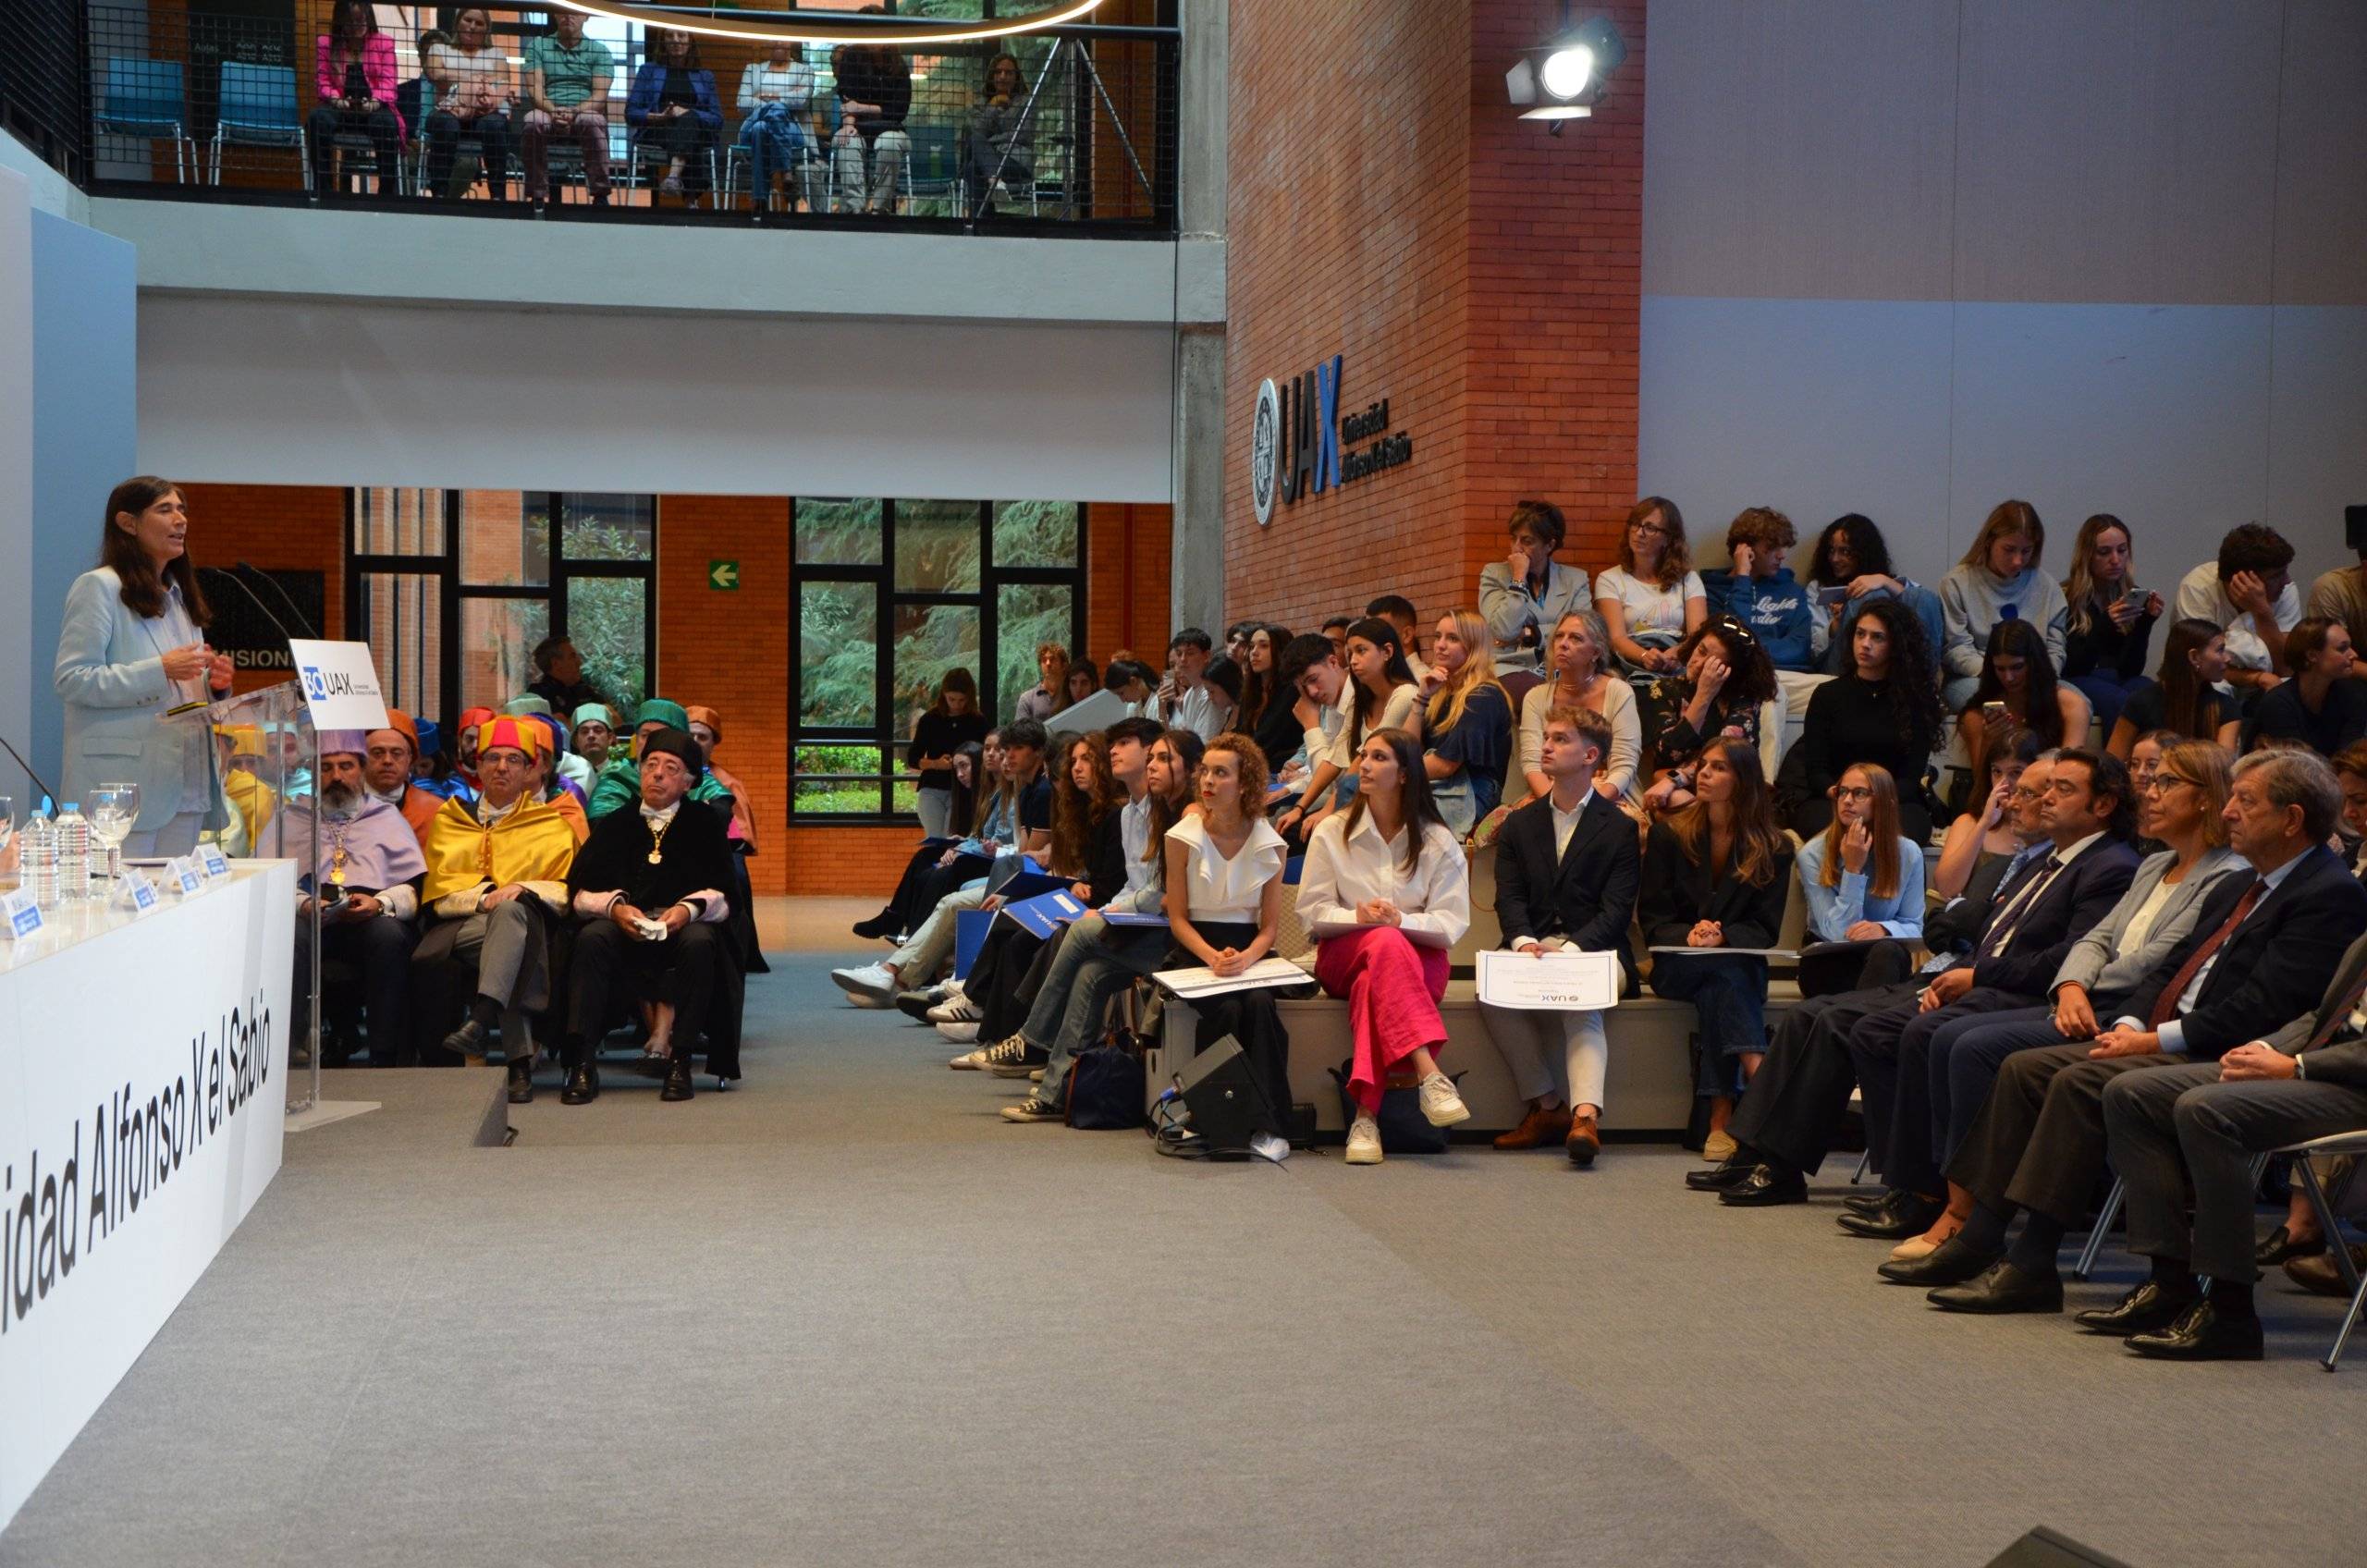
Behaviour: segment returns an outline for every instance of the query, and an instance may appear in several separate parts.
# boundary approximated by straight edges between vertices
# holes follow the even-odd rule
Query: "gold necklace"
[[[646,858],[648,864],[655,865],[662,864],[662,843],[674,819],[670,816],[663,819],[652,817],[644,817],[652,834],[652,846]]]

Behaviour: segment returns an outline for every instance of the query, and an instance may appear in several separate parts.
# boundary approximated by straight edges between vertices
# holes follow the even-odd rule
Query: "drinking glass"
[[[14,888],[18,882],[18,847],[16,840],[16,818],[14,802],[11,797],[0,794],[0,886]]]
[[[122,845],[130,833],[138,814],[140,790],[136,782],[102,783],[92,794],[92,806],[90,822],[92,834],[105,844],[107,852],[106,875],[112,881],[122,878]]]

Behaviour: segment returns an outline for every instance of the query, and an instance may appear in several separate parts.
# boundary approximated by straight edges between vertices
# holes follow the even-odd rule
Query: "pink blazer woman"
[[[391,36],[381,31],[367,36],[362,56],[362,70],[373,98],[395,115],[399,134],[408,139],[408,129],[397,106],[398,81],[395,46]],[[345,59],[332,59],[333,41],[328,35],[320,35],[316,43],[316,91],[321,103],[333,104],[344,96]]]

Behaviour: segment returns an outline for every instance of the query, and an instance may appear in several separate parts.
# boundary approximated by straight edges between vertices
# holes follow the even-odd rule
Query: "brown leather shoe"
[[[1497,1136],[1493,1141],[1493,1147],[1504,1150],[1519,1150],[1535,1148],[1564,1138],[1571,1127],[1571,1114],[1566,1109],[1532,1108],[1516,1127]]]
[[[1591,1165],[1600,1150],[1600,1139],[1596,1117],[1591,1113],[1580,1113],[1575,1117],[1565,1136],[1565,1151],[1572,1165],[1583,1168]]]
[[[2294,1283],[2315,1293],[2344,1297],[2350,1293],[2342,1284],[2334,1256],[2329,1250],[2314,1254],[2293,1256],[2283,1262],[2283,1271]],[[2350,1243],[2350,1253],[2354,1267],[2367,1268],[2367,1244]]]

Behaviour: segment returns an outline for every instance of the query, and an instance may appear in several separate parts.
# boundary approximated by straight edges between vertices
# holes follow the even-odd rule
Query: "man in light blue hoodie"
[[[1732,569],[1704,569],[1700,573],[1710,615],[1730,614],[1744,623],[1760,641],[1776,669],[1807,672],[1817,668],[1813,637],[1815,616],[1808,591],[1797,582],[1784,561],[1798,534],[1787,516],[1771,508],[1756,507],[1741,511],[1729,528],[1726,543]]]

